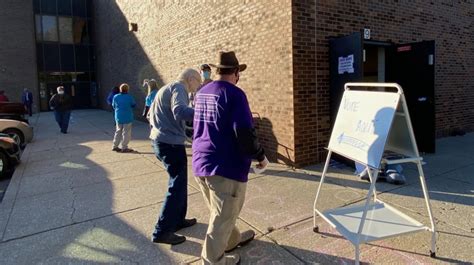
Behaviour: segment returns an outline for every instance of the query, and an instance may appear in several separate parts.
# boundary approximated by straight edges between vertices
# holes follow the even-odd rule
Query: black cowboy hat
[[[211,66],[217,68],[225,68],[223,69],[238,68],[239,72],[243,72],[247,67],[247,65],[245,64],[239,64],[238,60],[235,54],[236,53],[232,51],[228,52],[221,51],[218,55],[218,63],[216,64],[208,64]]]

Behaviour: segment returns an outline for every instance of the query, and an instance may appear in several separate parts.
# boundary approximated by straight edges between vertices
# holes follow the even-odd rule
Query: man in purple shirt
[[[251,230],[240,233],[235,224],[244,202],[249,170],[252,158],[258,160],[257,168],[265,168],[268,163],[263,150],[257,139],[249,106],[245,93],[236,85],[239,79],[240,73],[246,69],[246,64],[240,65],[234,52],[220,52],[218,57],[219,63],[211,66],[217,68],[218,79],[202,87],[196,95],[195,104],[193,150],[193,170],[210,211],[209,225],[205,239],[201,256],[204,264],[237,264],[240,260],[240,255],[224,255],[228,252],[249,242],[254,238],[255,232]]]

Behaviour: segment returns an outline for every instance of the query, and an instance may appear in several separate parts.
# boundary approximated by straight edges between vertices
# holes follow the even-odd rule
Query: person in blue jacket
[[[132,96],[128,94],[129,88],[128,84],[125,83],[120,86],[120,93],[113,97],[112,106],[114,110],[115,116],[116,125],[116,129],[113,141],[113,146],[112,150],[118,152],[125,152],[123,153],[133,152],[133,150],[128,148],[128,144],[131,139],[131,133],[132,123],[134,118],[133,111],[136,105],[135,101]],[[121,148],[118,147],[121,143]]]
[[[148,88],[147,95],[145,101],[145,107],[143,111],[142,116],[146,119],[151,105],[158,91],[158,88],[157,83],[155,79],[150,79],[152,80],[145,80],[144,83],[147,87]]]

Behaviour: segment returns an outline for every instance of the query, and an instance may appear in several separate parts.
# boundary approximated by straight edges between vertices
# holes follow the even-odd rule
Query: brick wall
[[[294,54],[300,53],[306,59],[316,47],[316,88],[306,85],[300,85],[295,81],[295,117],[295,137],[297,145],[296,157],[299,165],[309,164],[322,161],[324,157],[323,147],[327,146],[330,134],[329,127],[329,64],[328,41],[330,37],[347,35],[370,27],[373,40],[385,41],[390,40],[395,43],[406,43],[427,40],[436,40],[435,88],[436,114],[436,132],[438,137],[448,135],[452,129],[460,128],[470,132],[474,130],[474,42],[474,3],[470,1],[434,1],[316,1],[316,32],[311,34],[307,21],[309,17],[307,10],[312,8],[311,1],[295,1],[292,8],[299,13],[294,15],[294,26],[309,33],[306,37],[296,37],[297,42],[305,38],[308,45],[294,45]],[[300,62],[295,56],[294,65],[306,69]],[[311,39],[315,36],[317,47],[311,46]],[[305,61],[310,69],[315,67]],[[295,66],[295,80],[298,73]],[[297,106],[300,102],[305,106]],[[312,92],[316,95],[315,99]]]
[[[172,81],[183,68],[214,61],[218,50],[235,50],[241,62],[249,64],[248,70],[243,73],[239,84],[246,92],[255,115],[260,137],[272,159],[301,166],[324,160],[326,147],[330,136],[329,103],[329,77],[328,40],[332,37],[342,36],[367,28],[372,29],[372,39],[400,43],[416,42],[426,40],[436,40],[436,70],[435,83],[437,136],[447,135],[454,127],[470,131],[474,130],[474,92],[473,88],[474,68],[473,24],[474,18],[473,4],[468,1],[446,4],[436,1],[399,2],[395,1],[320,1],[304,0],[270,1],[203,1],[207,4],[179,1],[131,1],[122,0],[116,1],[104,0],[95,2],[98,68],[102,100],[112,86],[124,82],[130,83],[137,101],[142,104],[145,94],[139,87],[143,78],[155,77],[162,84]],[[128,29],[128,22],[138,23],[138,32],[130,33]]]
[[[34,28],[33,1],[3,0],[0,3],[0,90],[4,90],[8,98],[13,102],[21,102],[21,96],[24,87],[28,87],[32,91],[35,100],[34,109],[37,109],[39,99],[38,90],[36,60],[36,54]]]
[[[300,166],[304,165],[309,161],[319,161],[317,150],[321,145],[317,143],[322,137],[318,131],[321,121],[318,115],[318,107],[324,107],[317,102],[321,99],[317,96],[316,75],[316,58],[315,45],[316,19],[315,0],[292,0],[293,34],[293,66],[295,130],[295,165]]]
[[[101,102],[111,87],[122,82],[128,82],[132,88],[132,94],[138,102],[143,103],[145,94],[139,87],[143,78],[156,78],[162,84],[173,81],[182,69],[204,63],[215,62],[218,50],[235,50],[240,62],[248,65],[247,70],[242,73],[239,85],[246,93],[255,116],[259,136],[265,147],[270,158],[288,163],[294,162],[294,133],[292,57],[292,21],[290,1],[205,1],[205,4],[188,1],[142,1],[102,0],[95,2],[95,15],[97,40],[98,74],[101,90]],[[138,23],[138,32],[129,32],[127,22]],[[139,105],[139,113],[143,105]]]

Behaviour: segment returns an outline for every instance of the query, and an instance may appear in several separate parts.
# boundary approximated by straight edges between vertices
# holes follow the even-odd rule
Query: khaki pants
[[[235,247],[241,240],[240,232],[236,226],[236,220],[240,213],[245,199],[246,183],[236,181],[215,175],[210,177],[196,177],[210,212],[209,224],[204,243],[201,255],[204,264],[225,264],[224,251]]]
[[[116,129],[113,141],[113,148],[119,147],[120,141],[122,144],[122,149],[126,149],[128,148],[128,144],[131,139],[131,135],[132,123],[124,124],[120,124],[116,123]]]

